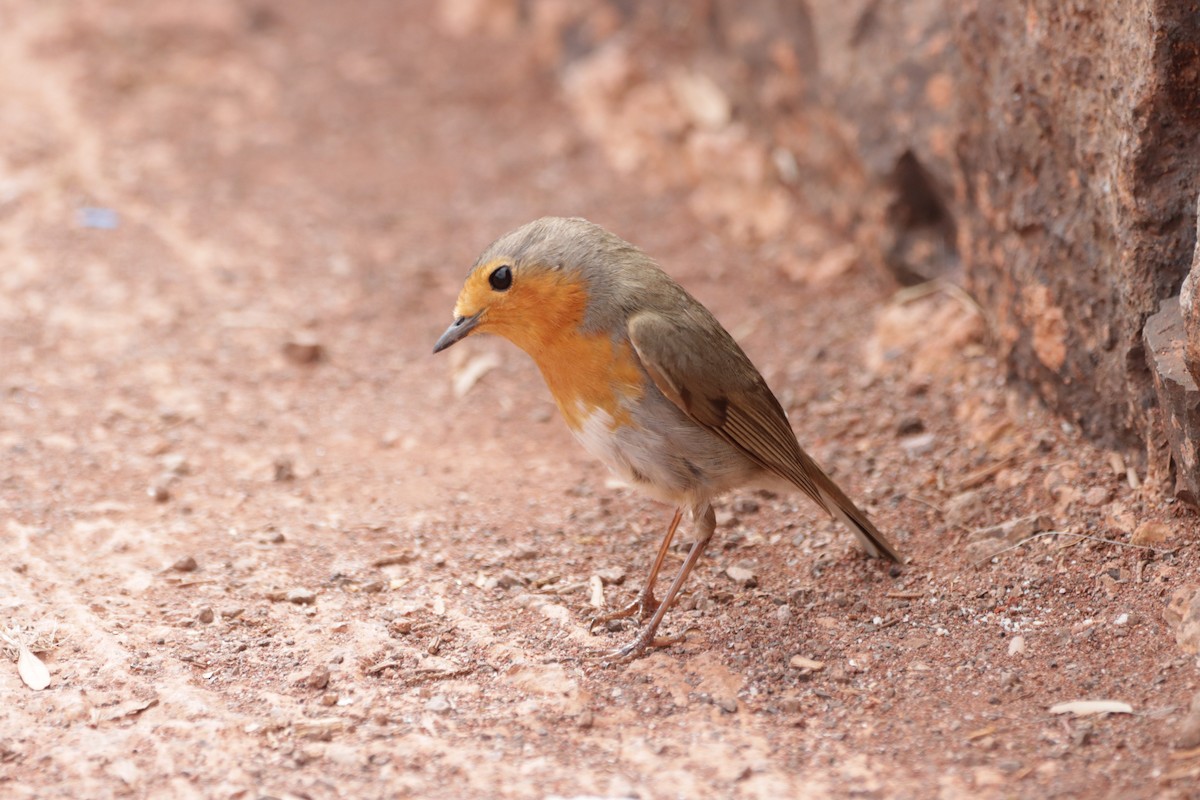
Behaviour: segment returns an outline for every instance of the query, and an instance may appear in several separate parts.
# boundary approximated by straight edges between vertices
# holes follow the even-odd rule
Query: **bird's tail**
[[[888,540],[875,526],[863,511],[825,475],[827,484],[817,486],[822,503],[834,518],[839,520],[853,533],[870,556],[876,558],[885,558],[898,563],[902,562],[900,556]]]

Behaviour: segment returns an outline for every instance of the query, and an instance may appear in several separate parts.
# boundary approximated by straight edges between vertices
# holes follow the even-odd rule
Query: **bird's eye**
[[[494,270],[489,276],[488,280],[491,287],[497,291],[506,291],[512,286],[512,269],[507,265],[502,265]]]

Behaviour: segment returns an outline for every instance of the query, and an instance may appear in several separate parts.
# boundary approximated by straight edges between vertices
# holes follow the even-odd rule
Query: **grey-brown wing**
[[[899,560],[897,553],[864,513],[849,498],[800,447],[781,406],[762,377],[729,334],[709,317],[681,313],[641,312],[629,318],[628,331],[633,348],[659,390],[693,420],[733,446],[768,471],[790,481],[854,532],[871,555]]]

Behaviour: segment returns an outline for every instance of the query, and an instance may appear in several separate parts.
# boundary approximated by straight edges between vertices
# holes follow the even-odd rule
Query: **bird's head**
[[[536,358],[556,337],[579,328],[607,289],[606,253],[619,239],[583,219],[541,218],[499,238],[480,255],[468,274],[454,308],[454,322],[434,344],[435,354],[476,332],[492,333],[505,337]]]

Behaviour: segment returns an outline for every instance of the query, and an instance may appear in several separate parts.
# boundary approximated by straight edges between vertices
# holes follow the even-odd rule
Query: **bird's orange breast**
[[[612,428],[630,424],[630,415],[627,405],[629,401],[640,399],[644,392],[643,376],[628,342],[614,343],[611,337],[603,334],[593,335],[576,334],[564,337],[557,347],[548,350],[535,359],[564,418],[573,431],[579,431],[586,420],[599,410],[606,414]]]
[[[556,271],[524,276],[519,289],[489,310],[485,328],[508,339],[526,351],[538,366],[564,418],[573,431],[578,432],[588,418],[599,411],[607,413],[612,429],[630,422],[627,404],[642,397],[645,391],[644,376],[629,342],[604,331],[589,333],[581,331],[589,298],[586,285],[579,279]]]

